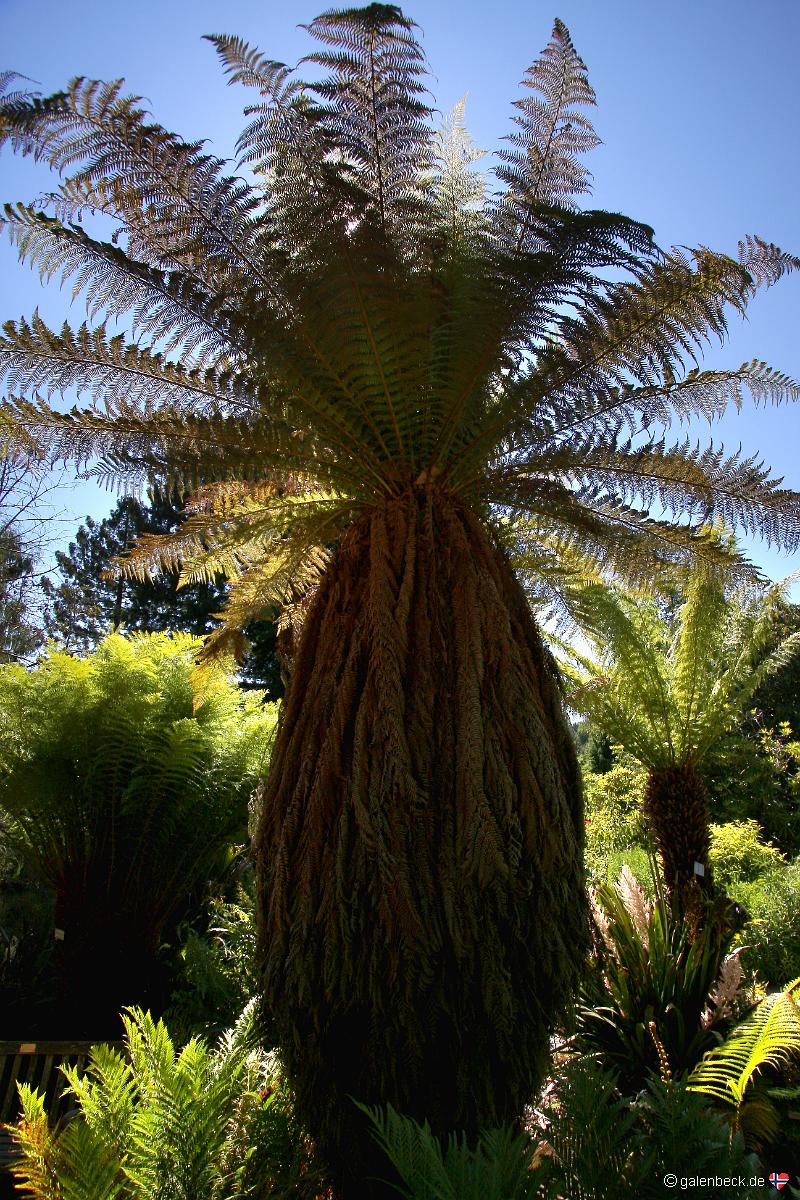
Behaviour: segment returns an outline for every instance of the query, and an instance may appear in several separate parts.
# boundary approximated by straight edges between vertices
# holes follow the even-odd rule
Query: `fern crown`
[[[236,176],[222,159],[160,127],[121,83],[76,79],[53,97],[33,97],[11,72],[0,77],[0,142],[48,163],[62,178],[45,203],[8,205],[1,223],[22,258],[45,278],[69,282],[87,304],[87,324],[51,330],[39,317],[6,323],[0,342],[0,370],[8,387],[2,422],[9,435],[127,487],[154,480],[192,491],[189,520],[170,540],[143,539],[125,565],[132,574],[180,568],[187,582],[226,573],[234,582],[229,621],[240,624],[312,580],[346,527],[388,498],[430,487],[445,489],[482,514],[502,541],[526,549],[529,567],[558,586],[561,556],[577,545],[596,563],[634,575],[690,553],[714,557],[714,545],[701,530],[715,516],[790,550],[800,543],[800,497],[773,480],[758,459],[666,440],[659,427],[692,412],[713,417],[748,394],[763,404],[798,399],[799,384],[757,360],[732,370],[702,371],[696,360],[710,337],[724,338],[728,312],[743,313],[758,285],[771,285],[799,261],[758,237],[746,237],[735,259],[706,249],[659,251],[648,227],[618,214],[577,207],[591,180],[582,157],[598,143],[588,113],[596,99],[564,23],[529,70],[489,187],[458,107],[437,133],[426,87],[426,62],[411,20],[392,4],[325,12],[305,26],[314,47],[295,69],[270,59],[235,36],[210,36],[228,79],[252,93],[237,151],[249,177]],[[96,213],[110,219],[117,232],[107,241],[94,233]],[[54,400],[75,389],[80,404],[65,414]],[[112,334],[108,323],[118,318],[129,332]]]
[[[763,681],[789,663],[800,651],[800,634],[792,634],[771,652],[766,652],[774,622],[795,575],[770,587],[766,592],[752,581],[733,587],[723,564],[700,561],[666,599],[625,594],[598,580],[570,590],[571,610],[591,643],[593,654],[585,654],[560,642],[568,704],[593,719],[610,737],[651,770],[700,763],[743,712]]]

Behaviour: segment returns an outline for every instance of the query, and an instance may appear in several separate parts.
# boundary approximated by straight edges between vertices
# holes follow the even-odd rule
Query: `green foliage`
[[[627,1197],[660,1200],[668,1193],[662,1180],[669,1171],[680,1179],[715,1176],[761,1176],[763,1172],[755,1156],[747,1152],[740,1136],[731,1137],[729,1126],[701,1098],[688,1092],[684,1081],[667,1083],[650,1075],[638,1096],[623,1098],[616,1089],[616,1076],[590,1059],[581,1059],[567,1064],[555,1083],[542,1113],[546,1139],[537,1152],[534,1179],[544,1185],[540,1195],[547,1200],[568,1196],[572,1200],[622,1200]],[[691,1193],[709,1200],[717,1200],[720,1192],[715,1182],[693,1186]],[[748,1200],[763,1193],[747,1186],[731,1189],[729,1194]]]
[[[587,869],[592,878],[605,883],[617,878],[622,858],[632,850],[643,846],[646,836],[643,809],[646,775],[643,769],[629,759],[615,764],[603,774],[584,773],[586,836],[585,853]]]
[[[795,979],[784,991],[765,997],[748,1017],[731,1032],[722,1045],[705,1056],[689,1075],[689,1089],[713,1098],[727,1108],[733,1129],[737,1132],[741,1131],[756,1145],[763,1143],[777,1144],[780,1132],[778,1113],[766,1095],[752,1097],[752,1086],[755,1077],[766,1068],[785,1068],[793,1058],[796,1062],[800,1056],[800,1011],[797,998],[800,979]]]
[[[224,868],[232,841],[246,837],[248,797],[265,766],[276,713],[253,696],[240,694],[221,669],[206,678],[199,693],[194,675],[197,641],[185,635],[110,635],[90,658],[78,659],[54,649],[34,671],[11,665],[0,669],[0,802],[8,814],[7,833],[32,874],[56,892],[56,926],[65,932],[61,950],[62,985],[77,990],[63,1001],[77,1003],[91,981],[80,1020],[88,1024],[94,1000],[107,1020],[140,988],[153,986],[152,969],[160,943],[187,914],[207,879]]]
[[[358,1105],[371,1122],[373,1135],[402,1182],[393,1184],[397,1193],[409,1200],[520,1200],[533,1194],[530,1173],[531,1147],[529,1138],[510,1127],[482,1131],[475,1146],[471,1147],[464,1135],[451,1134],[445,1145],[433,1134],[427,1122],[420,1124],[411,1118],[397,1113],[389,1104],[385,1110]]]
[[[256,944],[255,880],[252,868],[241,875],[233,901],[217,897],[210,900],[208,928],[202,933],[190,926],[186,927],[181,948],[178,978],[171,990],[170,1006],[165,1015],[171,1031],[181,1041],[195,1034],[216,1034],[229,1025],[259,990]]]
[[[716,1028],[729,1016],[736,987],[727,985],[725,963],[734,938],[728,922],[716,911],[695,936],[667,902],[661,887],[652,902],[629,873],[625,873],[615,889],[599,884],[594,892],[594,946],[590,964],[581,986],[574,1043],[581,1052],[601,1055],[602,1062],[616,1073],[626,1095],[642,1087],[649,1071],[674,1076],[690,1068],[717,1039]]]
[[[46,633],[72,653],[93,651],[105,635],[121,626],[127,631],[173,631],[205,636],[217,626],[214,618],[224,604],[228,589],[222,577],[177,589],[178,574],[164,574],[144,580],[112,576],[116,559],[131,549],[140,536],[173,533],[185,515],[185,505],[178,497],[168,497],[157,491],[150,494],[146,504],[128,495],[119,500],[111,514],[99,523],[88,517],[66,552],[55,553],[60,583],[44,578],[43,589],[48,602],[45,617]],[[266,690],[270,699],[279,698],[283,691],[275,651],[275,623],[253,622],[247,630],[250,647],[240,677],[246,686]]]
[[[759,876],[775,870],[785,862],[777,848],[763,841],[760,827],[754,819],[710,825],[711,845],[709,855],[716,880],[723,889],[733,895],[741,882],[750,882]]]
[[[632,1106],[617,1092],[615,1074],[600,1069],[590,1058],[566,1062],[553,1084],[538,1117],[546,1132],[546,1141],[538,1149],[536,1180],[543,1183],[545,1196],[567,1195],[573,1200],[592,1200],[624,1194],[627,1185],[625,1168],[629,1153],[630,1141],[636,1118]]]
[[[792,748],[795,744],[786,726],[781,729],[770,729],[763,726],[757,713],[752,711],[743,718],[740,729],[724,737],[710,753],[705,764],[704,773],[708,786],[711,809],[720,821],[756,820],[768,838],[777,843],[783,851],[792,854],[800,853],[800,806],[797,801],[798,757]]]
[[[18,1128],[10,1127],[22,1156],[11,1168],[19,1186],[27,1188],[33,1200],[237,1200],[246,1197],[313,1197],[318,1183],[302,1133],[297,1129],[276,1062],[253,1048],[250,1013],[246,1014],[215,1051],[196,1038],[177,1051],[163,1022],[155,1023],[149,1014],[133,1009],[124,1018],[125,1054],[104,1045],[93,1048],[85,1075],[72,1068],[63,1069],[77,1108],[77,1117],[57,1129],[50,1128],[41,1096],[21,1084],[22,1119]]]
[[[734,895],[750,915],[750,921],[740,935],[744,948],[741,955],[743,964],[749,971],[757,971],[763,981],[779,986],[800,975],[800,862],[795,861],[736,889]]]
[[[385,1111],[366,1109],[377,1139],[400,1176],[394,1191],[410,1200],[511,1200],[538,1197],[545,1200],[621,1200],[631,1197],[659,1200],[665,1195],[664,1176],[671,1171],[680,1179],[713,1178],[691,1189],[705,1200],[717,1200],[719,1189],[714,1176],[763,1176],[759,1160],[746,1149],[742,1138],[702,1098],[688,1090],[685,1081],[667,1083],[650,1075],[638,1096],[622,1097],[617,1089],[615,1076],[587,1057],[565,1063],[535,1114],[539,1144],[512,1128],[485,1131],[472,1149],[463,1138],[453,1133],[445,1143],[433,1135],[429,1127],[397,1114],[389,1105]],[[748,1184],[730,1189],[731,1196],[752,1200],[763,1193]]]

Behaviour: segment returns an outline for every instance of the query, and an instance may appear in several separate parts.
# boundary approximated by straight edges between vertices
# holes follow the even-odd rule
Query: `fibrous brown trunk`
[[[665,883],[671,901],[696,920],[703,897],[711,899],[713,893],[713,883],[709,861],[710,831],[707,786],[692,762],[651,771],[648,777],[644,801],[645,813],[652,829],[663,870]],[[696,863],[703,869],[698,873]]]
[[[548,1061],[548,1036],[576,981],[588,942],[582,856],[582,800],[577,762],[551,658],[544,649],[519,584],[473,511],[431,488],[389,502],[348,532],[313,601],[302,632],[264,796],[257,842],[265,1005],[296,1095],[298,1116],[312,1134],[339,1190],[349,1198],[383,1194],[367,1177],[388,1175],[353,1101],[385,1104],[430,1122],[437,1133],[461,1128],[474,1138],[480,1128],[513,1120],[533,1095]]]

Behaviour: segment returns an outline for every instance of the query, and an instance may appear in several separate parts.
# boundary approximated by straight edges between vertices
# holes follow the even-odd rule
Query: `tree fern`
[[[711,884],[708,868],[709,820],[703,766],[715,746],[747,706],[762,681],[800,652],[800,637],[794,634],[769,655],[765,650],[768,633],[791,579],[764,590],[744,581],[732,589],[722,565],[696,565],[675,588],[681,603],[675,618],[664,617],[655,600],[624,595],[598,579],[587,583],[579,578],[572,592],[572,612],[589,637],[595,656],[581,654],[563,645],[563,662],[569,705],[592,718],[614,742],[620,744],[649,770],[646,805],[670,889],[677,899],[681,889],[691,888],[695,862],[705,865],[704,884]]]
[[[267,754],[275,713],[239,696],[219,668],[208,670],[201,690],[193,676],[198,641],[187,637],[111,635],[90,658],[80,659],[54,650],[33,672],[6,666],[0,674],[0,706],[4,729],[0,745],[0,802],[9,815],[9,835],[34,874],[56,893],[56,925],[65,934],[59,952],[62,1020],[89,1033],[114,1029],[120,1004],[157,985],[156,956],[162,941],[185,915],[206,875],[219,869],[232,839],[246,836],[248,798]]]
[[[758,238],[745,239],[740,252],[659,251],[647,226],[620,215],[576,207],[590,180],[580,156],[597,142],[588,115],[594,99],[585,68],[562,22],[524,80],[511,141],[496,170],[500,192],[483,194],[458,115],[437,137],[426,92],[426,63],[412,21],[391,4],[327,11],[307,25],[312,51],[295,69],[228,35],[211,37],[226,73],[251,93],[239,148],[251,181],[231,175],[225,161],[159,126],[121,84],[77,79],[49,99],[13,94],[0,108],[1,141],[50,165],[62,179],[45,204],[6,210],[5,227],[23,256],[46,277],[67,278],[89,305],[90,326],[56,333],[31,320],[6,330],[0,366],[16,390],[4,406],[5,425],[52,456],[80,462],[106,481],[136,486],[153,477],[200,495],[173,544],[144,542],[121,567],[135,573],[179,563],[188,579],[221,569],[236,577],[219,651],[237,646],[240,627],[268,606],[312,588],[258,831],[265,980],[299,1109],[340,1182],[363,1186],[373,1148],[349,1096],[375,1106],[390,1100],[439,1131],[513,1121],[544,1067],[555,1010],[574,984],[584,938],[580,783],[555,672],[505,553],[507,547],[556,597],[564,592],[561,549],[636,579],[664,563],[720,556],[703,525],[720,514],[790,550],[800,544],[797,499],[750,458],[666,444],[659,426],[677,414],[721,411],[747,391],[772,404],[797,399],[797,384],[769,368],[694,374],[702,347],[799,260]],[[132,337],[112,341],[102,324],[118,316],[136,327]],[[60,387],[80,385],[80,405],[64,414],[56,400]],[[105,242],[84,228],[100,212],[115,230]],[[631,445],[643,425],[653,439]]]

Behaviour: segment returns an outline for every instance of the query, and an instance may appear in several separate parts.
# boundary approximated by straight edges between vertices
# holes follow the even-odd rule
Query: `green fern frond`
[[[12,1162],[10,1171],[17,1183],[19,1190],[26,1189],[29,1195],[37,1200],[62,1200],[57,1174],[57,1143],[52,1133],[44,1106],[44,1096],[36,1092],[28,1084],[19,1084],[18,1089],[22,1114],[17,1126],[5,1125],[4,1129],[12,1135],[16,1147],[20,1152],[20,1158]]]
[[[532,1148],[528,1138],[509,1127],[482,1131],[476,1147],[471,1150],[465,1138],[452,1133],[445,1144],[433,1134],[427,1122],[420,1123],[396,1112],[389,1104],[385,1110],[357,1104],[370,1122],[373,1136],[399,1174],[409,1200],[520,1200],[527,1195]]]
[[[745,1101],[746,1094],[756,1075],[766,1066],[781,1068],[800,1053],[800,1013],[797,996],[800,980],[795,980],[782,992],[764,998],[749,1017],[735,1028],[723,1045],[707,1054],[689,1076],[689,1090],[703,1093],[733,1108],[738,1116]]]
[[[60,333],[55,333],[35,313],[31,322],[6,322],[0,341],[0,378],[4,377],[9,388],[23,392],[42,392],[49,398],[56,392],[63,395],[70,389],[90,393],[94,402],[102,399],[107,413],[123,400],[146,415],[160,408],[179,410],[189,408],[195,411],[254,410],[257,406],[253,396],[242,390],[242,381],[228,365],[225,369],[187,368],[126,340],[124,333],[108,337],[104,324],[91,329],[85,324],[74,331],[65,323]]]

